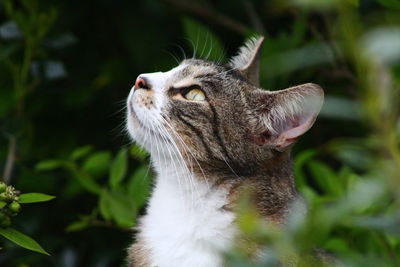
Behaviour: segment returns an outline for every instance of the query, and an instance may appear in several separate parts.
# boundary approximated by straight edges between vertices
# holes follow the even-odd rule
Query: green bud
[[[0,193],[5,191],[7,187],[7,186],[4,182],[0,182]]]
[[[8,198],[7,194],[5,192],[1,192],[3,193],[0,193],[0,201],[6,201]]]
[[[12,186],[7,186],[5,193],[7,198],[6,201],[11,202],[13,199],[14,201],[14,197],[16,196],[16,191],[14,187]]]
[[[5,201],[0,201],[0,209],[4,208],[7,204]]]
[[[8,205],[9,210],[15,213],[19,212],[21,208],[21,206],[18,202],[14,201],[12,203]]]

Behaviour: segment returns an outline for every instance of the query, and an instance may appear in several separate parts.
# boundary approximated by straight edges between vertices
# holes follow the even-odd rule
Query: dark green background
[[[24,99],[22,114],[17,111],[19,100],[15,97],[12,73],[5,62],[0,59],[0,171],[4,167],[8,150],[8,134],[17,137],[16,159],[11,184],[23,192],[41,192],[57,196],[55,200],[40,204],[24,205],[21,213],[14,221],[14,227],[36,239],[52,256],[43,256],[17,247],[1,238],[0,266],[118,266],[123,264],[126,248],[134,238],[127,228],[98,216],[106,226],[92,225],[80,231],[66,232],[66,227],[83,215],[89,214],[98,206],[98,196],[88,193],[66,170],[39,171],[35,166],[43,160],[66,159],[76,148],[91,144],[93,151],[110,151],[114,155],[122,148],[129,147],[130,141],[124,130],[124,102],[137,76],[142,73],[168,70],[177,64],[175,58],[182,59],[184,50],[188,56],[193,54],[193,45],[207,54],[212,42],[214,49],[210,56],[212,60],[220,56],[226,61],[229,55],[233,55],[247,37],[257,33],[266,37],[261,66],[261,84],[265,89],[276,90],[307,82],[319,83],[326,91],[327,100],[321,115],[312,129],[296,146],[294,155],[298,158],[309,150],[328,170],[326,175],[347,185],[350,176],[339,174],[345,166],[360,179],[374,177],[377,168],[386,176],[399,177],[399,169],[394,155],[399,154],[398,131],[393,125],[400,105],[396,97],[400,78],[399,60],[382,64],[393,77],[393,86],[388,88],[392,103],[383,106],[390,111],[383,112],[370,101],[375,97],[368,93],[370,73],[359,58],[363,49],[361,43],[369,32],[378,27],[393,27],[399,34],[400,20],[400,3],[394,0],[333,1],[277,1],[258,0],[250,1],[202,1],[157,0],[133,1],[37,1],[37,13],[49,14],[51,8],[57,12],[54,23],[37,48],[38,53],[31,59],[39,65],[39,76],[29,74],[28,83],[35,82],[35,86]],[[388,237],[386,232],[377,234],[385,241],[376,241],[372,232],[379,230],[346,225],[335,228],[316,242],[318,246],[332,248],[355,260],[357,266],[365,254],[390,265],[398,263],[399,239],[397,234]],[[330,185],[316,178],[322,171],[311,162],[298,186],[314,191],[321,199],[334,201],[350,191],[345,185],[335,194],[329,194]],[[25,33],[19,39],[0,38],[0,54],[9,47],[18,45],[8,59],[19,65],[24,59]],[[394,214],[398,214],[398,192],[367,209],[367,215],[384,215],[389,207]],[[44,74],[44,63],[55,60],[66,70],[66,76],[50,79]],[[388,152],[383,137],[387,135],[379,121],[388,122],[388,128],[397,138],[392,152]],[[393,173],[385,175],[380,164],[374,169],[373,164],[382,161],[393,163]],[[0,4],[0,27],[13,19]],[[129,171],[137,170],[143,163],[130,156]],[[108,164],[96,182],[106,187]],[[26,12],[20,1],[14,1],[14,9]],[[366,238],[365,242],[356,242],[361,235]],[[385,186],[393,189],[393,183],[386,181]],[[327,245],[332,238],[336,245]]]

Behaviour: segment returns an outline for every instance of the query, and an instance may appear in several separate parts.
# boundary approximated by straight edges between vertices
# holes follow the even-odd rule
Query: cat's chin
[[[132,140],[152,154],[155,153],[162,153],[165,147],[169,145],[170,141],[160,135],[149,128],[143,125],[137,117],[137,115],[133,112],[128,112],[127,121],[127,129]]]
[[[141,123],[137,117],[136,113],[135,113],[131,104],[128,104],[127,122],[127,128],[130,135],[133,139],[136,139],[136,136],[142,132],[143,132]]]

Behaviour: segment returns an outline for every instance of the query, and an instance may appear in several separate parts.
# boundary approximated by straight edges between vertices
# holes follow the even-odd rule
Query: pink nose
[[[147,80],[143,77],[141,77],[139,76],[136,81],[134,86],[134,90],[141,88],[141,89],[145,89],[149,90],[150,88],[150,86]]]

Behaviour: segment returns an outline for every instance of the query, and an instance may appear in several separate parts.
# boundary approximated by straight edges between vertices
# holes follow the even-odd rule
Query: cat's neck
[[[173,161],[178,159],[164,158],[163,160],[153,159],[153,166],[157,174],[156,180],[147,211],[147,215],[144,216],[140,229],[140,239],[144,241],[141,246],[149,248],[149,257],[153,266],[208,266],[213,267],[222,266],[222,259],[220,252],[229,249],[233,241],[236,231],[233,223],[235,218],[234,214],[222,208],[228,203],[228,190],[215,189],[203,179],[195,176],[186,166]]]
[[[290,152],[279,154],[275,157],[266,161],[262,166],[253,166],[244,172],[233,168],[234,164],[230,164],[225,162],[211,166],[197,161],[192,161],[191,165],[186,164],[181,157],[175,156],[169,156],[153,158],[153,166],[157,174],[157,178],[155,187],[161,187],[166,190],[176,193],[183,197],[193,196],[202,197],[217,193],[226,195],[226,200],[225,207],[233,207],[241,191],[251,189],[254,197],[256,206],[260,209],[261,214],[266,217],[270,217],[279,221],[283,221],[286,210],[290,207],[290,203],[298,196],[295,186]],[[264,196],[260,199],[258,196]]]
[[[231,207],[237,199],[237,193],[246,186],[255,189],[255,196],[263,196],[257,200],[256,205],[265,216],[274,220],[281,220],[289,202],[295,194],[292,188],[290,168],[279,171],[267,171],[261,176],[260,172],[256,171],[253,176],[241,177],[232,172],[221,177],[213,177],[221,174],[211,172],[206,168],[201,171],[195,171],[193,166],[188,167],[177,158],[171,157],[153,157],[152,163],[157,175],[152,195],[147,211],[147,215],[143,218],[140,228],[139,239],[142,243],[137,244],[138,251],[146,251],[146,256],[153,266],[208,266],[213,267],[222,266],[223,261],[220,252],[228,250],[233,244],[237,230],[234,223],[236,216]],[[290,177],[277,177],[283,174]]]

